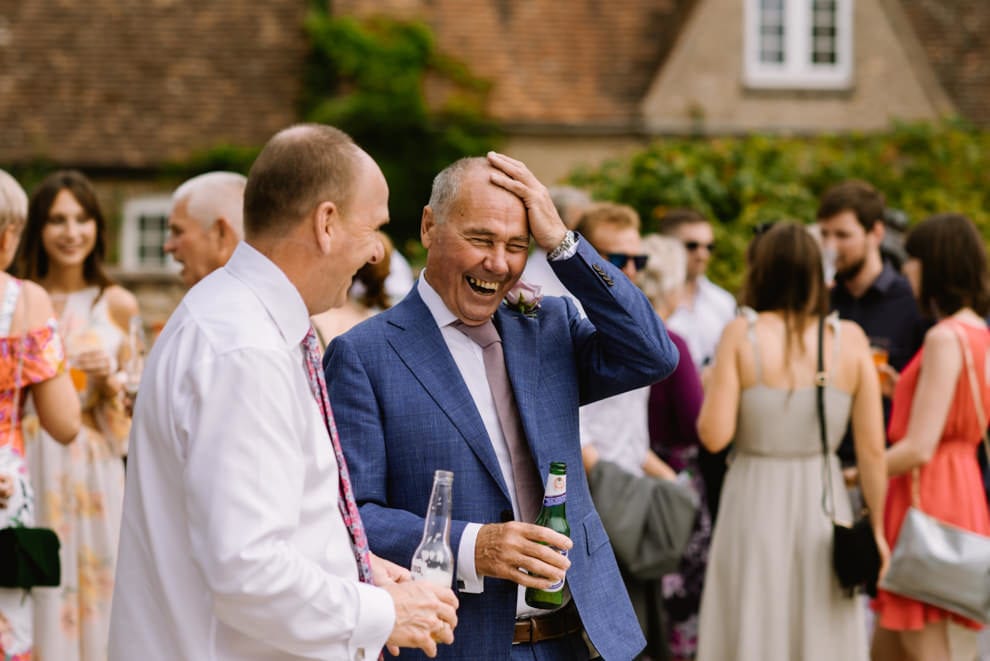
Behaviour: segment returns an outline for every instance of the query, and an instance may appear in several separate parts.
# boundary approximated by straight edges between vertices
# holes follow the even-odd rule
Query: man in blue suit
[[[522,163],[494,152],[484,158],[462,159],[438,174],[422,220],[421,239],[428,252],[426,270],[406,299],[333,341],[324,359],[330,394],[361,512],[373,552],[406,567],[421,537],[435,468],[455,472],[451,537],[460,603],[459,624],[453,646],[440,648],[440,658],[573,661],[598,653],[607,660],[632,659],[645,645],[605,532],[592,503],[582,467],[578,423],[578,406],[661,380],[675,368],[679,355],[649,303],[627,278],[561,222],[546,189]],[[517,282],[526,262],[530,237],[547,252],[554,272],[583,305],[588,319],[582,319],[569,299],[548,297],[536,308],[514,309],[501,303]],[[537,506],[551,461],[565,461],[568,467],[567,512],[571,539],[522,519],[534,490]],[[490,368],[464,328],[488,325],[493,321],[501,341],[504,365],[515,401],[516,423],[501,422]],[[565,576],[565,607],[549,612],[528,607],[521,596],[526,586],[545,588]],[[521,438],[530,470],[521,468],[514,438]],[[568,550],[565,557],[547,545]],[[515,424],[521,433],[504,429]]]

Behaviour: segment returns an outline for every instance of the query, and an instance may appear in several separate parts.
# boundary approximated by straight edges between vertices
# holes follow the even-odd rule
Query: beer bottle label
[[[550,474],[546,488],[543,503],[544,507],[548,507],[562,504],[566,502],[566,476]]]

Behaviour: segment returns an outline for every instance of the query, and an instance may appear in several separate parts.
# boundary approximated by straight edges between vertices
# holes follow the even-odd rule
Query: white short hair
[[[687,252],[681,241],[671,237],[653,234],[642,237],[642,250],[648,257],[646,265],[639,275],[639,283],[640,287],[654,306],[658,308],[658,303],[665,302],[668,295],[682,287],[686,281],[687,263]]]
[[[5,230],[11,224],[20,225],[26,220],[28,207],[28,197],[20,184],[8,173],[0,168],[0,231]]]
[[[244,192],[247,180],[245,176],[238,173],[222,171],[215,171],[199,175],[186,181],[173,193],[172,200],[173,207],[185,201],[187,214],[199,222],[206,229],[219,217],[225,218],[230,224],[239,239],[243,239],[243,218]]]

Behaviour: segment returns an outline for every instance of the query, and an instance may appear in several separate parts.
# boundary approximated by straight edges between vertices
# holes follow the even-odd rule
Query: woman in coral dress
[[[3,272],[12,261],[27,211],[27,198],[20,186],[5,172],[0,169],[0,527],[35,525],[33,493],[26,463],[22,429],[25,397],[29,392],[38,404],[40,423],[52,437],[62,443],[70,442],[78,432],[80,424],[79,404],[66,373],[62,343],[56,331],[51,302],[41,287],[15,279]],[[0,588],[0,657],[6,661],[24,661],[31,658],[32,642],[32,601],[30,593],[15,588]]]
[[[990,310],[987,261],[981,237],[970,220],[959,214],[943,214],[930,217],[911,231],[905,244],[909,258],[903,268],[923,311],[930,312],[939,322],[927,332],[922,349],[906,366],[895,388],[889,436],[893,444],[887,451],[888,474],[892,476],[888,490],[885,512],[885,535],[893,549],[911,501],[912,471],[919,468],[922,511],[951,524],[986,535],[990,534],[990,521],[976,453],[988,420],[978,418],[963,357],[962,342],[969,346],[985,410],[990,410],[990,387],[987,382],[990,338],[984,318]],[[913,659],[928,661],[947,661],[951,658],[947,623],[951,621],[975,630],[980,624],[931,605],[881,590],[873,605],[879,619],[873,642],[874,660]]]
[[[106,661],[108,654],[109,619],[123,496],[126,442],[130,424],[122,399],[123,382],[116,372],[124,357],[126,331],[131,317],[137,314],[137,302],[131,293],[111,283],[103,269],[105,224],[91,183],[77,171],[61,171],[47,177],[32,196],[18,266],[22,275],[40,283],[51,296],[65,342],[70,368],[82,406],[83,429],[71,446],[62,448],[43,433],[27,442],[29,465],[36,492],[38,522],[56,530],[61,540],[62,586],[35,590],[35,647],[38,657],[63,661]]]

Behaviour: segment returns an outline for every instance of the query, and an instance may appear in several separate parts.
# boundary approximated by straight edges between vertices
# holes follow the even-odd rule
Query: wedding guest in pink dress
[[[24,402],[29,393],[39,414],[35,420],[58,443],[70,443],[81,427],[79,404],[66,371],[63,347],[55,326],[54,315],[48,295],[36,284],[16,279],[3,272],[11,263],[22,232],[27,211],[27,197],[20,185],[8,174],[0,169],[0,528],[14,525],[31,526],[36,524],[30,477],[25,460],[24,435]],[[29,661],[32,656],[32,594],[19,589],[0,587],[0,657],[7,661]]]

